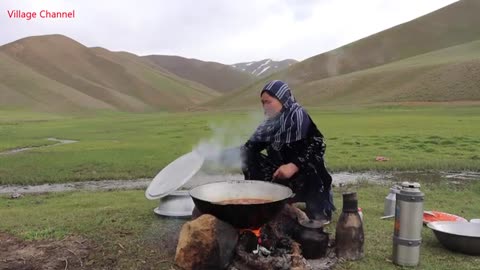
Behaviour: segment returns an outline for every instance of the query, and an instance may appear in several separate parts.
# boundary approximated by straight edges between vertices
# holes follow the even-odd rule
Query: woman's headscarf
[[[308,130],[312,122],[306,111],[296,102],[287,84],[277,79],[266,84],[261,93],[266,92],[277,99],[282,103],[283,107],[279,114],[272,118],[266,119],[263,123],[259,125],[250,139],[252,141],[263,142],[267,142],[271,143],[275,149],[279,149],[285,143],[289,143],[301,140],[307,137]]]

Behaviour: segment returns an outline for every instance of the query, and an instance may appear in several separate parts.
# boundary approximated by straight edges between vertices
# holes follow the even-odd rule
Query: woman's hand
[[[299,168],[293,163],[289,163],[281,166],[277,169],[273,175],[273,180],[278,179],[287,179],[291,178],[294,174],[298,172]]]

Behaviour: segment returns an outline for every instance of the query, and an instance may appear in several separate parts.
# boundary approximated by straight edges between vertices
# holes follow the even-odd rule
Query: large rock
[[[233,256],[235,247],[238,240],[238,231],[232,226],[222,221],[211,215],[205,214],[194,220],[184,224],[180,233],[179,239],[176,251],[175,261],[177,265],[187,270],[192,269],[223,269],[227,267]]]

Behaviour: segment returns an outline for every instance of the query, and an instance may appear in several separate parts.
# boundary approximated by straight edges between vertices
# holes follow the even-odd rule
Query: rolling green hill
[[[362,39],[326,53],[320,54],[305,60],[293,66],[286,72],[285,77],[293,84],[304,83],[373,67],[441,49],[473,41],[480,39],[480,1],[474,0],[462,0],[448,6],[413,20]]]
[[[480,1],[463,0],[414,20],[365,38],[329,52],[318,55],[301,62],[282,72],[277,73],[230,94],[208,102],[202,106],[209,107],[243,107],[258,106],[258,95],[260,90],[268,80],[279,79],[287,81],[302,104],[313,106],[328,104],[368,104],[398,102],[463,101],[480,100],[480,16]]]
[[[253,75],[236,69],[230,66],[214,62],[207,62],[195,59],[189,59],[177,56],[157,55],[151,55],[149,56],[142,57],[152,62],[153,64],[181,77],[204,85],[212,89],[223,93],[230,92],[235,89],[242,87],[252,82],[257,78]]]
[[[184,109],[198,103],[204,102],[221,94],[200,84],[179,77],[155,66],[136,55],[118,52],[113,52],[100,48],[89,48],[69,38],[59,35],[50,35],[25,38],[0,47],[0,106],[5,106],[54,111],[72,111],[90,109],[110,109],[124,111],[133,111],[172,110]]]

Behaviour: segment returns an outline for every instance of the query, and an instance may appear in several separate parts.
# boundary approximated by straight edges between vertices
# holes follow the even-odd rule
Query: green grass
[[[361,207],[364,214],[365,246],[365,258],[358,262],[349,262],[341,265],[338,269],[402,269],[392,265],[391,260],[392,245],[393,219],[385,220],[380,220],[379,217],[383,215],[383,200],[387,193],[388,187],[380,185],[360,184],[360,186],[354,186],[344,189],[349,190],[357,190],[359,198],[359,207]],[[423,183],[422,190],[425,194],[425,203],[424,208],[427,210],[436,210],[454,214],[470,219],[480,216],[480,209],[476,206],[480,201],[480,182],[462,185],[456,185],[449,183],[439,183],[439,181],[431,183]],[[422,231],[422,240],[420,265],[415,269],[477,269],[480,262],[480,258],[451,252],[443,248],[429,228],[424,227]],[[341,206],[341,198],[337,189],[335,201],[337,206]],[[334,231],[332,226],[329,231]]]
[[[62,193],[33,196],[27,196],[17,200],[13,200],[3,197],[0,205],[2,220],[1,230],[10,232],[30,240],[62,238],[71,233],[77,233],[102,238],[108,234],[114,234],[126,230],[130,233],[138,233],[155,220],[152,211],[157,202],[146,200],[141,191],[122,191],[120,192],[90,192]]]
[[[60,240],[71,235],[81,235],[91,240],[93,244],[88,245],[93,249],[88,259],[92,265],[89,269],[152,269],[155,267],[143,268],[147,261],[150,266],[161,267],[169,263],[159,261],[167,258],[170,262],[175,253],[176,239],[177,235],[173,231],[178,229],[184,221],[180,219],[159,219],[154,215],[152,210],[158,205],[157,201],[149,201],[145,199],[143,191],[122,191],[118,192],[90,192],[62,193],[33,196],[28,196],[15,200],[0,196],[0,232],[7,232],[26,240],[32,240],[51,239]]]
[[[155,216],[152,211],[158,202],[145,200],[143,191],[117,191],[113,192],[85,192],[30,195],[14,200],[0,196],[0,231],[7,232],[28,240],[49,239],[61,239],[69,235],[81,235],[93,241],[106,252],[93,258],[99,265],[104,260],[115,257],[117,269],[131,269],[143,266],[142,261],[146,261],[162,270],[162,265],[156,264],[160,260],[172,261],[176,244],[175,236],[184,220],[161,218]],[[380,220],[379,217],[383,215],[383,201],[388,192],[388,186],[362,184],[335,189],[335,204],[341,209],[341,191],[354,190],[358,192],[359,206],[363,209],[365,224],[365,258],[360,261],[343,263],[338,269],[398,269],[389,262],[392,249],[391,237],[393,230],[393,220]],[[425,194],[425,209],[443,211],[459,215],[468,219],[480,217],[480,182],[474,182],[458,185],[437,182],[433,183],[423,183],[422,190]],[[439,244],[430,230],[424,226],[422,233],[421,262],[417,269],[476,269],[480,261],[478,257],[468,256],[448,251]],[[335,222],[338,217],[338,210],[327,230],[334,235]]]
[[[23,112],[1,111],[0,116],[0,151],[29,146],[52,144],[45,139],[51,137],[78,140],[78,143],[37,149],[12,155],[0,155],[0,184],[32,184],[89,180],[150,178],[175,158],[189,151],[202,140],[214,136],[228,144],[240,144],[246,140],[258,122],[254,120],[251,113],[240,112],[168,113],[135,114],[121,113],[102,113],[95,115],[74,115],[62,117],[48,115],[30,116]],[[327,147],[326,160],[331,171],[397,170],[480,170],[480,107],[466,106],[461,107],[449,106],[428,107],[384,106],[383,107],[310,110],[313,119],[326,137]],[[375,156],[387,156],[390,160],[386,162],[375,162]]]

